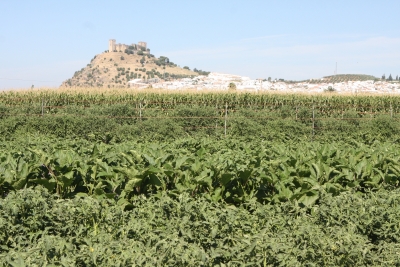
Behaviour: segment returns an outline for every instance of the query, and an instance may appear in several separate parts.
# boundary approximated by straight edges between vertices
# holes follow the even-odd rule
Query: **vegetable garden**
[[[3,266],[347,266],[400,266],[400,219],[399,215],[400,149],[399,97],[273,95],[242,94],[78,93],[62,93],[55,91],[5,92],[0,94],[0,236],[0,261]]]

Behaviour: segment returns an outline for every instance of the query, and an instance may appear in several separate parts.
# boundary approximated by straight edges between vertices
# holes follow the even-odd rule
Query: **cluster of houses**
[[[213,90],[218,91],[229,90],[233,83],[236,90],[253,92],[270,91],[274,91],[292,93],[320,93],[328,91],[334,91],[338,93],[350,93],[354,94],[361,93],[389,93],[400,94],[400,84],[381,81],[352,81],[337,83],[327,83],[322,80],[319,82],[309,82],[287,83],[283,81],[277,81],[253,80],[248,77],[227,74],[215,73],[211,73],[207,76],[197,76],[193,78],[187,78],[170,81],[161,81],[157,79],[145,82],[139,79],[133,80],[129,82],[131,87],[144,88],[148,88],[150,84],[152,88],[175,90],[185,90],[189,89],[198,90]]]

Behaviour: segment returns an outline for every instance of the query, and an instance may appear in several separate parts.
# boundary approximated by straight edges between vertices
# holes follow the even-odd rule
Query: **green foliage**
[[[354,81],[360,81],[375,80],[376,78],[376,77],[369,75],[351,74],[337,74],[339,75],[328,76],[324,77],[324,82],[333,83],[343,82]]]
[[[130,54],[134,54],[135,48],[133,46],[129,46],[128,49],[125,49],[124,52],[129,55]]]
[[[185,193],[178,198],[172,198],[165,194],[154,195],[148,198],[134,198],[127,211],[120,209],[123,203],[89,197],[78,197],[71,200],[64,200],[50,194],[42,187],[34,189],[22,189],[0,200],[0,262],[2,266],[41,266],[52,265],[75,266],[130,266],[135,264],[142,266],[234,266],[242,265],[267,266],[398,266],[400,262],[398,255],[400,236],[396,229],[399,220],[400,190],[372,192],[366,195],[348,193],[335,197],[323,194],[321,204],[311,209],[303,209],[295,203],[287,203],[279,205],[260,205],[250,202],[238,207],[212,202],[204,198],[196,199]]]
[[[92,95],[83,93],[78,95],[59,94],[55,93],[38,95],[34,93],[26,94],[22,99],[10,92],[0,94],[1,122],[0,132],[4,140],[30,134],[52,135],[62,138],[85,138],[89,134],[98,134],[104,129],[120,134],[120,140],[137,140],[143,137],[152,138],[161,138],[156,122],[153,129],[147,128],[145,133],[138,122],[139,110],[138,103],[144,99],[141,114],[146,120],[167,120],[171,125],[171,129],[179,129],[181,122],[179,109],[191,109],[193,115],[205,108],[215,109],[215,113],[200,118],[190,115],[185,117],[185,127],[183,131],[190,135],[221,137],[221,131],[203,131],[201,127],[224,126],[225,115],[222,111],[228,103],[227,132],[230,137],[243,137],[239,132],[247,131],[251,132],[258,131],[260,136],[267,139],[282,136],[296,140],[304,136],[303,128],[308,127],[309,136],[312,131],[312,113],[314,105],[315,120],[314,140],[332,140],[353,139],[366,143],[375,140],[397,140],[400,127],[397,115],[400,111],[400,97],[356,97],[320,96],[316,97],[296,96],[274,96],[243,94],[201,94],[195,95],[172,94],[102,95],[98,94]],[[140,73],[128,74],[124,68],[118,68],[118,75],[113,78],[115,82],[143,77]],[[240,131],[232,131],[235,121],[241,119],[255,129],[245,128]],[[285,119],[285,125],[292,125],[288,128],[270,128],[271,121]],[[129,106],[131,112],[111,112],[110,106],[117,107],[121,105]],[[147,77],[153,77],[153,70],[137,69],[145,72]],[[44,116],[40,118],[42,98],[45,100]],[[188,135],[178,130],[174,139]],[[383,119],[388,121],[381,127],[376,124]],[[131,132],[140,132],[140,136],[129,134],[129,128]],[[299,129],[299,132],[285,130],[290,129]],[[251,134],[245,138],[254,139]]]
[[[210,72],[199,70],[195,68],[194,67],[193,71],[198,73],[198,75],[202,75],[207,76]]]
[[[165,66],[167,61],[168,62],[169,62],[169,58],[164,56],[160,56],[159,58],[154,60],[154,63],[158,66]]]
[[[132,266],[292,266],[400,266],[398,221],[400,169],[399,140],[400,125],[398,118],[400,97],[341,97],[328,94],[316,96],[291,95],[219,94],[111,94],[40,92],[29,91],[24,93],[0,92],[0,266]],[[137,75],[119,67],[115,81],[121,76],[126,78]],[[147,76],[160,74],[153,70],[143,70]]]
[[[337,90],[331,86],[327,86],[329,87],[323,91],[330,92],[334,92]]]
[[[38,144],[38,140],[23,145],[25,152],[19,153],[21,144],[10,145],[0,150],[2,155],[0,163],[0,194],[4,195],[27,186],[32,187],[43,185],[51,192],[63,197],[72,197],[83,193],[88,195],[129,201],[134,195],[150,195],[160,191],[175,195],[189,193],[228,203],[244,203],[252,200],[262,203],[272,203],[296,200],[306,206],[310,206],[317,201],[322,193],[329,193],[335,195],[351,190],[362,192],[371,189],[398,187],[400,179],[400,157],[397,153],[399,148],[389,143],[377,143],[371,146],[358,144],[353,145],[337,143],[331,144],[322,144],[303,142],[287,143],[287,147],[275,142],[253,142],[246,144],[239,140],[225,140],[210,143],[206,141],[198,142],[191,139],[178,141],[170,144],[162,143],[125,143],[111,145],[121,136],[115,134],[111,129],[105,129],[96,135],[88,134],[88,137],[102,143],[92,145],[86,141],[77,145],[76,141],[51,144],[49,140]],[[181,131],[186,125],[183,119],[178,129],[167,122],[144,121],[141,129],[152,128],[157,124],[160,129],[158,134],[167,139],[173,138],[172,131]],[[254,126],[243,120],[237,120],[233,125],[233,131],[243,135],[253,134],[257,138],[262,138],[255,127],[254,132],[246,133],[243,127]],[[181,115],[188,115],[192,110],[181,110]],[[205,110],[195,116],[208,115]]]

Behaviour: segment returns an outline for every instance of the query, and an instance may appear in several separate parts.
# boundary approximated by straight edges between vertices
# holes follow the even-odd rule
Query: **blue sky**
[[[252,78],[280,78],[298,80],[332,75],[338,61],[338,73],[359,73],[380,76],[384,74],[400,75],[400,1],[341,0],[331,1],[292,0],[268,1],[249,0],[243,1],[229,0],[168,0],[92,1],[60,0],[0,1],[0,89],[26,87],[57,86],[87,64],[93,56],[107,49],[108,39],[115,38],[119,42],[128,44],[146,41],[153,54],[167,56],[176,64],[204,70],[248,76]]]

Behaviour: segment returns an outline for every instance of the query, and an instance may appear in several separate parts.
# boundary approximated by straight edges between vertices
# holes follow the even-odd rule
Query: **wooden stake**
[[[392,103],[390,103],[390,113],[392,119],[393,117],[393,112]]]
[[[315,133],[315,111],[314,106],[313,104],[312,117],[312,137],[314,137]]]
[[[142,103],[140,100],[139,106],[139,110],[140,122],[142,119]]]
[[[226,131],[227,125],[227,111],[228,105],[226,102],[225,109],[225,117],[224,130],[224,134],[226,138],[226,134],[227,130]]]
[[[216,114],[218,118],[219,115],[218,106],[216,103]],[[215,128],[216,132],[215,132],[217,135],[217,120],[216,122]]]

